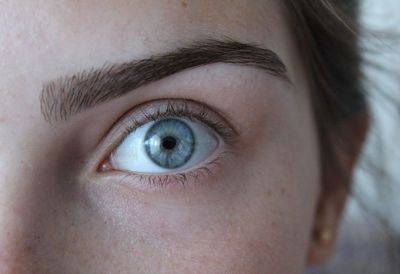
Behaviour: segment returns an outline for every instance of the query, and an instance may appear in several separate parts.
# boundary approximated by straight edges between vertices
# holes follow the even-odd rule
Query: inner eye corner
[[[111,161],[111,155],[107,157],[98,162],[95,171],[97,173],[104,173],[109,172],[113,170],[114,170]]]

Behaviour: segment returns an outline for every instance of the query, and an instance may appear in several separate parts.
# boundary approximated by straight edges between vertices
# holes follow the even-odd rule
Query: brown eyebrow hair
[[[171,52],[152,56],[148,59],[136,60],[124,63],[106,65],[98,69],[93,68],[73,75],[61,77],[44,84],[40,98],[41,111],[45,119],[50,123],[64,121],[70,117],[94,106],[122,96],[138,88],[151,82],[156,81],[186,69],[218,62],[250,66],[263,69],[273,75],[289,81],[287,74],[287,68],[277,54],[270,50],[262,48],[256,45],[243,43],[228,39],[223,40],[205,39],[177,49]]]

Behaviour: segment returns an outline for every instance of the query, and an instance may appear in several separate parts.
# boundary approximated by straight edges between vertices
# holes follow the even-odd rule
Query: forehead
[[[98,1],[91,0],[81,1],[76,0],[54,1],[37,1],[21,0],[13,1],[9,0],[0,6],[0,13],[4,15],[0,29],[0,33],[2,56],[10,56],[7,61],[9,66],[11,61],[18,62],[18,68],[23,69],[25,61],[30,64],[34,63],[38,66],[44,66],[53,59],[51,66],[64,66],[77,59],[83,66],[85,61],[92,63],[99,57],[125,60],[130,57],[139,57],[167,50],[183,42],[204,37],[214,36],[218,37],[225,36],[243,41],[262,43],[274,48],[276,38],[273,29],[282,29],[282,17],[278,1],[252,0],[204,0],[200,1],[180,0],[168,0],[130,1],[126,0]]]
[[[157,0],[140,1],[130,0],[76,0],[50,1],[8,0],[1,3],[0,10],[0,75],[2,75],[0,93],[12,94],[11,99],[18,93],[23,93],[24,97],[18,97],[19,103],[26,100],[25,104],[32,104],[41,90],[44,82],[65,75],[89,68],[102,66],[106,63],[121,62],[142,58],[178,47],[191,41],[210,37],[219,38],[227,37],[243,42],[256,43],[277,52],[289,68],[289,75],[293,67],[293,44],[283,14],[282,2],[274,0]],[[3,105],[0,109],[5,110]]]

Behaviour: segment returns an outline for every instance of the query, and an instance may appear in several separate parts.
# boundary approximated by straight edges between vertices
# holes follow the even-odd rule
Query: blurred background
[[[362,6],[362,19],[365,29],[362,40],[362,46],[365,50],[365,60],[364,71],[367,76],[366,85],[368,89],[370,105],[373,115],[373,124],[363,156],[357,169],[353,196],[349,202],[340,233],[336,252],[330,263],[325,268],[309,269],[306,274],[335,274],[339,273],[348,274],[389,274],[400,273],[400,257],[391,256],[395,250],[400,251],[400,114],[400,0],[364,0]],[[371,166],[371,161],[380,164],[381,169]]]

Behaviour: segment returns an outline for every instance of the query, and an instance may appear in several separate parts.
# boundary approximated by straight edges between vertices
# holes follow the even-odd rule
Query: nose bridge
[[[26,117],[12,117],[10,115],[0,122],[0,274],[23,273],[35,273],[31,268],[39,265],[39,260],[46,261],[43,251],[48,233],[47,229],[52,222],[55,214],[55,206],[59,201],[57,194],[59,191],[53,183],[57,177],[53,171],[57,165],[57,154],[50,153],[48,131],[42,130],[42,124],[30,120]],[[3,106],[0,101],[0,119]]]
[[[23,160],[16,162],[11,159],[6,159],[5,153],[0,153],[0,186],[0,273],[4,274],[15,273],[27,273],[21,269],[25,268],[32,257],[34,233],[33,224],[34,219],[37,215],[37,211],[35,205],[34,193],[32,193],[33,176],[29,176],[29,169],[24,168]]]

